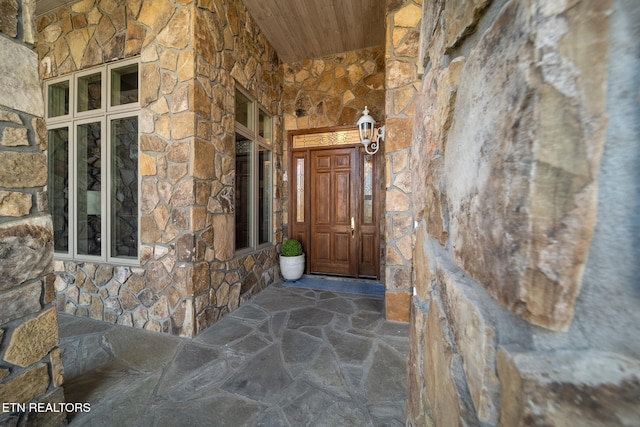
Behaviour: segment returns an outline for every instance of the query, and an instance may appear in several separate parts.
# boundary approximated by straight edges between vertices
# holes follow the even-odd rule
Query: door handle
[[[354,238],[355,234],[355,221],[354,217],[351,217],[351,237]]]

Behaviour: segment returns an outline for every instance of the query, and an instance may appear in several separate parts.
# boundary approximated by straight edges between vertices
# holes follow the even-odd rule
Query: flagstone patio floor
[[[65,372],[64,390],[67,403],[90,403],[91,411],[69,414],[70,426],[356,426],[403,426],[407,391],[408,324],[384,321],[384,299],[379,297],[287,287],[275,283],[193,339],[174,337],[67,315],[60,314],[60,344]]]

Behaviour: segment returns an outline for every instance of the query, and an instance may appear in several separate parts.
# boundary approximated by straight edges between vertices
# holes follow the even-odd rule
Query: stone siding
[[[83,0],[61,8],[38,20],[40,72],[46,79],[114,60],[140,56],[141,85],[140,90],[140,172],[141,176],[140,223],[140,266],[121,266],[69,261],[56,263],[59,309],[75,314],[182,336],[194,336],[226,313],[238,307],[241,299],[272,282],[279,275],[274,247],[237,258],[234,251],[234,100],[236,83],[248,90],[274,117],[275,211],[273,225],[276,242],[281,239],[282,155],[280,108],[282,74],[276,54],[239,0],[217,2],[160,0],[150,1]],[[255,277],[254,286],[244,285],[244,280]],[[225,275],[218,274],[222,264],[229,269]],[[257,261],[246,263],[247,257]]]
[[[361,50],[342,53],[283,65],[284,83],[283,110],[286,130],[295,130],[348,125],[355,125],[365,106],[368,106],[372,116],[381,122],[384,115],[384,72],[385,68],[384,57],[384,48],[380,46]]]
[[[627,253],[629,248],[606,237],[620,228],[637,237],[638,211],[619,200],[622,212],[598,199],[620,183],[627,190],[626,198],[638,199],[638,188],[626,186],[625,181],[637,182],[637,162],[605,161],[618,153],[637,153],[637,127],[630,118],[640,110],[637,100],[621,107],[617,97],[607,97],[607,85],[615,86],[618,96],[638,83],[624,70],[637,68],[638,57],[610,57],[609,48],[638,52],[638,34],[629,30],[640,12],[637,3],[583,0],[567,5],[552,1],[507,0],[490,2],[437,1],[424,4],[422,54],[426,71],[414,101],[415,117],[411,147],[413,207],[416,223],[413,278],[417,292],[412,301],[407,425],[633,425],[640,416],[639,405],[631,403],[640,393],[640,351],[636,326],[638,322],[637,263],[631,254],[607,267],[602,252]],[[608,115],[626,115],[628,123],[607,130]],[[625,30],[611,30],[614,21],[629,22]],[[623,67],[611,66],[621,59],[626,61]],[[607,219],[612,215],[619,219],[615,224]],[[589,251],[601,254],[590,260]],[[611,275],[598,273],[604,267]]]
[[[4,59],[0,63],[0,189],[0,403],[65,403],[62,374],[55,300],[53,264],[53,228],[46,201],[47,164],[46,159],[47,141],[43,116],[44,105],[37,68],[37,57],[33,50],[33,6],[30,1],[0,1],[0,50]],[[61,425],[66,422],[66,413],[62,411],[43,413],[33,411],[21,412],[11,408],[7,411],[0,407],[0,426],[30,425]]]

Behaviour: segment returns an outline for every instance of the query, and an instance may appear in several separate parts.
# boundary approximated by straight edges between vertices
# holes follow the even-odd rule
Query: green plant
[[[302,247],[301,243],[295,239],[289,239],[284,242],[282,246],[281,251],[282,256],[287,257],[299,256],[303,254]]]

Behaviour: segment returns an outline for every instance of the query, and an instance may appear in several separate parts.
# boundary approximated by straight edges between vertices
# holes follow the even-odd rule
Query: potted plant
[[[280,267],[282,275],[286,281],[295,281],[301,278],[304,272],[305,266],[305,255],[303,252],[301,243],[295,239],[287,239],[282,245],[280,259]]]

